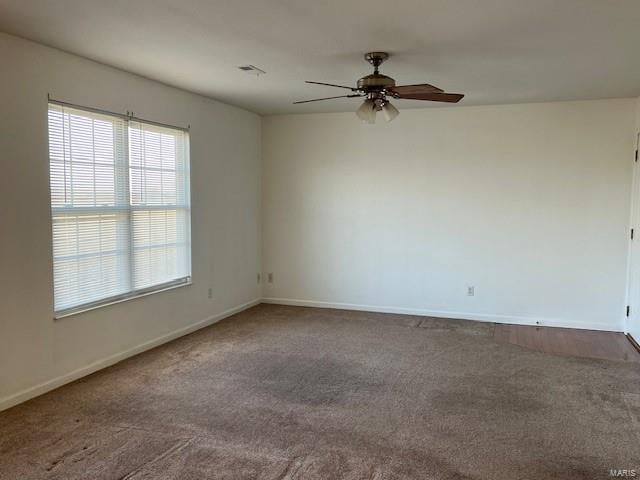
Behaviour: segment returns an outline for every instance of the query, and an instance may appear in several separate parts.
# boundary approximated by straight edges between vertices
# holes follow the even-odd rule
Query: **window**
[[[125,117],[86,110],[50,102],[48,112],[52,219],[55,309],[58,316],[166,288],[189,283],[191,274],[190,243],[189,145],[188,133],[180,129],[167,127]]]

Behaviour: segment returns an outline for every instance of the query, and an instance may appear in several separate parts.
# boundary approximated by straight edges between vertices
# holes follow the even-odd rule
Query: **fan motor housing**
[[[372,90],[381,90],[386,88],[395,87],[395,80],[392,78],[378,73],[374,73],[361,78],[357,82],[357,88],[361,90],[367,91]]]

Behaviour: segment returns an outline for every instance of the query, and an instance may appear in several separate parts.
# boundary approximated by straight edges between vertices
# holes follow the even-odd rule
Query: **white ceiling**
[[[492,104],[640,96],[640,0],[192,0],[0,0],[0,30],[15,34],[263,114],[356,110],[359,99],[341,99],[295,106],[292,101],[341,94],[342,90],[304,84],[305,79],[350,85],[371,70],[361,57],[370,50],[384,50],[393,54],[381,71],[395,78],[398,84],[429,82],[449,91],[465,93],[464,105]],[[254,64],[268,73],[257,78],[238,70],[238,65]],[[427,106],[428,102],[397,100],[399,108]]]

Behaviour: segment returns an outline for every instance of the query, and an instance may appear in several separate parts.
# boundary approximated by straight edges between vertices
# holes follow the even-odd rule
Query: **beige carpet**
[[[136,357],[0,414],[0,479],[42,479],[198,479],[606,479],[611,468],[640,470],[640,369],[638,364],[548,355],[493,340],[492,324],[403,316],[261,305],[203,330]]]

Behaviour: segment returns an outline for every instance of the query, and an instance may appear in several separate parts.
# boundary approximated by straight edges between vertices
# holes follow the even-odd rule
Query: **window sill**
[[[83,313],[132,300],[167,291],[192,285],[191,276],[186,279],[178,282],[174,282],[153,287],[150,289],[134,292],[116,297],[64,310],[55,313],[53,319],[58,320]]]

